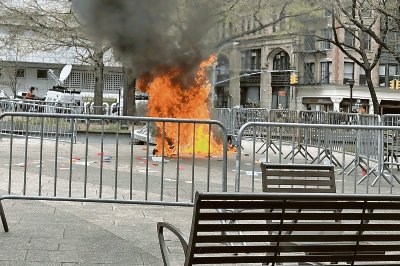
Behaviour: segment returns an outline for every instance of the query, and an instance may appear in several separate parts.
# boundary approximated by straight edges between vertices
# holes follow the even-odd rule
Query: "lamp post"
[[[349,79],[347,82],[347,83],[350,87],[350,106],[349,110],[350,109],[349,111],[351,114],[352,110],[352,101],[354,81],[353,79]]]
[[[239,44],[239,42],[235,41],[233,42],[225,43],[219,47],[215,55],[216,58],[214,63],[213,64],[211,86],[211,102],[212,106],[214,107],[215,90],[216,80],[216,67],[218,63],[218,56],[222,49],[230,45],[235,46]]]

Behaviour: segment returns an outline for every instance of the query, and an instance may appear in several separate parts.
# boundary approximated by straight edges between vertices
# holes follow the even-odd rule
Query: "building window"
[[[321,62],[321,83],[333,83],[333,79],[332,70],[333,72],[332,62]]]
[[[48,74],[47,70],[40,69],[38,70],[37,71],[37,78],[40,79],[47,79],[48,77],[47,72]]]
[[[385,87],[389,86],[389,81],[399,77],[399,71],[400,73],[398,66],[396,65],[380,65],[379,68],[379,86],[381,87]]]
[[[331,43],[328,41],[326,40],[330,40],[332,37],[332,33],[331,29],[324,29],[323,32],[323,34],[325,41],[322,42],[322,49],[331,49]]]
[[[397,65],[389,65],[388,74],[388,75],[389,80],[396,79],[394,78],[399,78],[397,77],[398,75],[398,69]]]
[[[355,45],[355,32],[354,30],[350,30],[346,29],[345,32],[344,40],[344,44],[347,46],[354,47]]]
[[[242,69],[245,71],[249,71],[260,70],[261,68],[261,49],[253,49],[251,50],[243,51],[242,54]]]
[[[359,82],[359,84],[360,86],[367,85],[366,77],[365,72],[365,70],[364,69],[360,67]]]
[[[381,86],[385,87],[389,86],[389,81],[394,79],[398,78],[399,70],[397,66],[398,65],[388,65],[389,67],[389,69],[386,68],[386,65],[381,65],[383,66],[379,66],[379,86]],[[388,78],[387,83],[386,80],[386,75]]]
[[[222,55],[221,54],[218,58],[217,62],[217,66],[215,70],[216,70],[217,75],[228,75],[230,74],[229,65],[229,60],[226,56]]]
[[[315,45],[315,34],[313,33],[314,34],[305,35],[305,41],[304,39],[305,45],[305,50],[307,51],[311,51],[316,50]]]
[[[290,68],[290,60],[289,55],[284,51],[282,51],[276,55],[275,56],[273,60],[273,70],[289,70]]]
[[[273,23],[272,27],[272,31],[273,33],[277,32],[277,28],[276,24],[278,23]],[[275,22],[278,18],[275,14],[273,19]]]
[[[343,84],[347,84],[348,80],[354,80],[354,63],[346,62],[344,64],[343,80]]]
[[[25,78],[25,69],[17,69],[16,73],[16,77],[19,78]]]
[[[286,21],[284,18],[279,22],[279,27],[281,31],[284,30]],[[280,16],[285,17],[286,13],[285,15],[284,10],[280,15]]]
[[[366,50],[371,50],[371,36],[369,34],[365,33],[364,34],[363,38],[364,48]]]
[[[224,34],[226,33],[225,30],[225,22],[223,22],[222,25],[222,29],[221,33],[222,39],[225,39],[226,35]]]
[[[379,86],[384,87],[389,85],[386,82],[386,69],[385,65],[380,65],[379,68]]]
[[[314,84],[315,82],[314,74],[315,72],[315,63],[305,63],[304,66],[304,83],[307,84]]]

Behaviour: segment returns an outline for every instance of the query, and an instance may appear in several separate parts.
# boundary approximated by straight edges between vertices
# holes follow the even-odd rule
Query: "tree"
[[[61,50],[67,50],[74,53],[75,57],[83,64],[90,65],[95,73],[95,94],[94,101],[95,106],[102,106],[103,98],[103,81],[104,65],[107,60],[111,60],[110,51],[110,47],[104,42],[95,40],[88,37],[87,33],[83,31],[82,24],[71,8],[71,2],[66,0],[58,1],[48,1],[30,0],[16,3],[12,1],[4,0],[0,0],[0,18],[3,23],[0,23],[0,27],[10,35],[24,37],[25,42],[30,46],[31,50],[59,52]]]
[[[400,64],[400,48],[399,44],[400,36],[400,0],[387,0],[379,1],[369,0],[365,2],[375,13],[380,15],[383,19],[380,26],[383,31],[388,32],[384,35],[376,34],[370,29],[366,29],[366,32],[371,35],[375,42],[379,44],[384,48],[384,52],[390,54]]]
[[[319,38],[320,40],[329,41],[339,48],[341,52],[362,68],[365,72],[366,80],[373,104],[375,114],[379,114],[379,104],[372,79],[371,71],[378,65],[382,53],[383,43],[377,41],[379,35],[384,41],[388,32],[388,27],[380,27],[388,23],[388,17],[382,13],[378,12],[366,1],[356,1],[358,0],[344,1],[335,0],[324,3],[332,12],[331,27],[333,35],[333,39]],[[370,47],[365,47],[371,39]]]
[[[25,45],[16,35],[12,34],[5,37],[3,36],[0,37],[1,49],[1,57],[4,59],[0,61],[1,78],[0,76],[0,84],[10,87],[14,98],[17,94],[18,80],[22,74],[19,70],[22,68],[21,63],[21,56],[29,52],[30,48]]]

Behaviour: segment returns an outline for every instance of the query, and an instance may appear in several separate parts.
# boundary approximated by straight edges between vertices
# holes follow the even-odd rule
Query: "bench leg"
[[[0,215],[3,226],[5,232],[8,232],[9,230],[7,222],[4,211],[1,200],[0,201]]]

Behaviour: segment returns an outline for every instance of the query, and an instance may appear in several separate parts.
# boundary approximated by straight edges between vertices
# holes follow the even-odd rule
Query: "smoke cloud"
[[[211,15],[214,10],[213,1],[201,1],[195,0],[191,1],[173,0],[75,0],[72,5],[92,36],[108,42],[117,54],[120,61],[132,68],[135,74],[143,74],[157,67],[179,67],[189,74],[193,72],[200,62],[210,55],[210,41],[207,36],[214,23]]]

